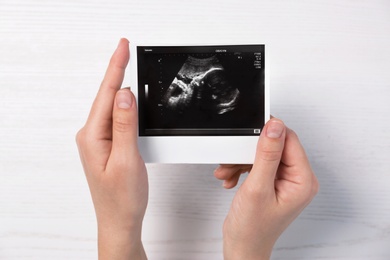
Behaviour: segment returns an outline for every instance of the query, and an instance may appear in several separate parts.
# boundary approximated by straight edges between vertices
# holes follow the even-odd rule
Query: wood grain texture
[[[260,1],[244,0],[156,1],[87,1],[2,0],[0,6],[0,259],[96,259],[96,223],[87,185],[78,158],[74,135],[84,122],[110,56],[120,37],[143,42],[186,44],[241,43],[266,43],[271,70],[271,113],[282,119],[300,135],[321,185],[321,191],[312,203],[281,237],[274,249],[272,259],[390,259],[390,123],[388,115],[390,111],[390,2],[386,0],[296,1]],[[150,184],[150,200],[144,224],[144,243],[150,259],[222,259],[221,226],[235,191],[225,191],[213,176],[214,165],[148,165]],[[127,74],[124,85],[131,84],[133,75]]]

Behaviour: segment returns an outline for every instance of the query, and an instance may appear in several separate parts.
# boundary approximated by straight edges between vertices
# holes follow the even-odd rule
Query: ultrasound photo
[[[149,46],[137,46],[138,70],[139,136],[204,136],[229,135],[233,136],[242,135],[259,135],[264,123],[264,45],[238,45],[234,46],[171,46],[167,47]]]
[[[162,101],[165,106],[175,112],[183,113],[190,108],[206,110],[208,113],[223,114],[235,109],[240,93],[238,89],[230,84],[227,79],[226,72],[216,56],[215,55],[209,58],[197,58],[189,56],[169,87],[164,96]]]

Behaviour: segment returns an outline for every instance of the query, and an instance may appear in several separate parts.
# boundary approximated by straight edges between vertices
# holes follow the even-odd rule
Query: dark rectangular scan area
[[[139,127],[139,136],[243,136],[258,135],[264,125],[265,88],[264,45],[232,45],[228,46],[163,46],[137,46]]]

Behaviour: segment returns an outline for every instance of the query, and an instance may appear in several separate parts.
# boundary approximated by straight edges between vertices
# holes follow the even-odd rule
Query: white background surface
[[[242,43],[266,42],[271,63],[271,114],[281,118],[300,135],[321,185],[321,191],[313,202],[283,235],[274,248],[272,259],[390,259],[390,120],[390,4],[389,0],[289,1],[220,0],[174,1],[88,1],[0,0],[0,259],[96,259],[96,223],[87,185],[78,157],[74,136],[85,120],[109,59],[120,37],[127,37],[131,40],[181,44]],[[225,191],[213,176],[214,165],[149,165],[150,199],[144,223],[144,243],[150,259],[221,259],[221,226],[235,191]],[[125,85],[129,84],[132,75],[127,75]]]

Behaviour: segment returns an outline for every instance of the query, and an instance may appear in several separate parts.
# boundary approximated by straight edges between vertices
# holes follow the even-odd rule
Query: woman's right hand
[[[310,202],[318,191],[319,187],[318,181],[311,168],[304,150],[296,134],[285,126],[281,120],[273,118],[265,125],[258,142],[256,156],[253,166],[243,165],[222,165],[216,169],[215,174],[217,178],[225,181],[225,187],[230,188],[236,185],[241,173],[250,170],[250,174],[238,190],[234,198],[229,212],[225,220],[223,228],[223,235],[224,255],[225,259],[269,259],[274,245],[279,236]]]

